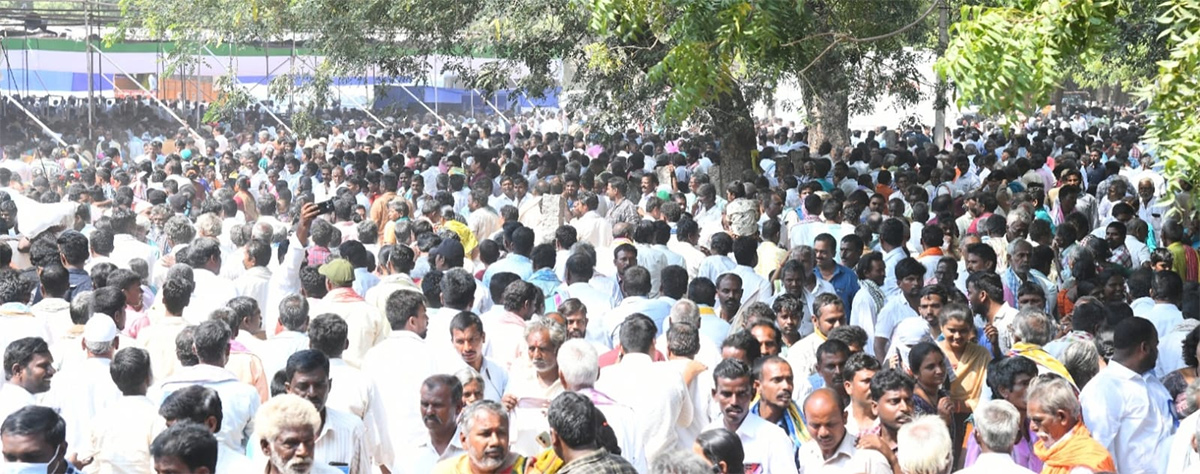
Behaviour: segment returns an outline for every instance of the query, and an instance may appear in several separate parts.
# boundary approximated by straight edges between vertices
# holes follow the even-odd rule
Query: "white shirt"
[[[225,307],[229,300],[239,296],[233,281],[219,276],[204,268],[194,268],[193,273],[193,279],[195,283],[195,289],[187,305],[183,311],[183,316],[190,324],[197,325],[210,319],[211,313],[216,309]]]
[[[261,359],[264,371],[268,376],[272,376],[277,372],[285,368],[287,360],[292,354],[310,348],[310,340],[306,334],[289,330],[285,330],[259,343],[256,353]]]
[[[770,282],[755,272],[753,268],[743,265],[737,265],[727,273],[733,273],[741,277],[742,282],[743,294],[741,300],[742,306],[746,306],[756,301],[770,304],[772,295],[772,288]],[[712,281],[716,283],[717,279]]]
[[[1006,453],[980,453],[974,465],[955,472],[958,474],[1035,474],[1030,470],[1013,462],[1011,455]]]
[[[1183,419],[1180,423],[1176,433],[1172,439],[1166,473],[1195,472],[1200,466],[1200,455],[1192,446],[1192,440],[1196,431],[1197,423],[1200,423],[1200,411]]]
[[[909,318],[920,317],[918,313],[913,309],[903,294],[889,297],[883,307],[880,311],[875,326],[874,338],[881,338],[889,340],[886,355],[890,356],[890,351],[892,346],[891,342],[895,328],[903,320]]]
[[[1164,339],[1169,332],[1183,322],[1183,317],[1181,312],[1176,305],[1168,303],[1160,303],[1156,302],[1148,311],[1135,313],[1135,316],[1141,317],[1150,321],[1154,324],[1160,339]]]
[[[803,443],[799,449],[797,455],[799,469],[798,474],[812,473],[825,474],[890,474],[892,471],[885,457],[879,452],[872,450],[860,450],[856,447],[857,437],[852,434],[847,426],[847,431],[835,452],[830,458],[826,459],[819,445],[814,441]]]
[[[605,338],[605,342],[611,348],[619,344],[619,330],[626,317],[635,313],[641,313],[652,319],[659,330],[657,334],[663,334],[665,330],[665,323],[671,309],[670,304],[658,299],[649,299],[643,296],[631,296],[626,298],[617,306],[602,316]]]
[[[158,413],[158,408],[151,400],[144,396],[122,396],[108,405],[108,409],[100,413],[93,421],[86,445],[79,446],[76,451],[81,459],[92,457],[93,461],[88,470],[99,474],[150,474],[155,473],[149,447],[155,437],[167,427]],[[219,448],[226,445],[218,443]]]
[[[349,474],[368,474],[373,472],[373,463],[366,442],[366,429],[361,420],[350,413],[327,407],[325,421],[315,442],[314,464],[330,465],[338,463],[349,466]],[[257,454],[262,450],[255,450]]]
[[[638,265],[647,269],[651,278],[651,284],[650,297],[657,297],[661,286],[661,278],[663,269],[668,265],[666,256],[663,253],[649,245],[639,243],[635,245],[637,252],[637,259]]]
[[[1169,444],[1168,439],[1175,430],[1169,408],[1173,401],[1164,386],[1152,375],[1137,374],[1116,361],[1110,361],[1109,365],[1098,373],[1082,390],[1079,397],[1086,426],[1091,430],[1093,438],[1107,449],[1113,456],[1118,472],[1124,474],[1163,473],[1166,465]]]
[[[138,335],[137,344],[149,352],[153,378],[157,383],[167,379],[180,369],[182,365],[176,355],[175,340],[179,333],[190,324],[181,317],[165,316],[156,319],[148,326],[142,329]]]
[[[337,314],[345,320],[348,326],[348,346],[343,355],[344,359],[353,366],[360,366],[363,358],[370,348],[386,338],[391,332],[390,326],[383,315],[376,309],[348,288],[339,288],[330,291],[315,308],[310,309],[310,315],[317,315],[328,312]]]
[[[34,405],[36,401],[35,397],[21,386],[8,382],[0,383],[0,419],[5,419],[13,413],[27,406]]]
[[[222,367],[201,364],[195,366],[182,368],[171,377],[155,388],[149,398],[160,405],[174,391],[194,385],[199,385],[216,390],[222,402],[222,413],[223,417],[220,432],[216,434],[217,439],[235,450],[242,451],[246,441],[253,432],[253,418],[261,402],[258,391],[254,386],[240,381],[235,374]]]
[[[688,272],[689,278],[694,278],[698,276],[700,266],[706,256],[703,252],[689,243],[678,241],[672,235],[672,239],[668,242],[667,247],[684,259],[684,267]]]
[[[569,224],[577,230],[577,240],[581,242],[588,242],[598,249],[605,248],[609,246],[612,240],[612,230],[611,225],[605,218],[601,216],[595,211],[589,211],[582,216],[571,220]]]
[[[363,361],[363,371],[375,381],[382,399],[387,401],[386,410],[393,452],[399,452],[407,446],[420,440],[426,433],[419,409],[419,396],[420,386],[426,378],[434,373],[433,361],[428,357],[428,345],[421,337],[410,331],[395,331],[385,340],[369,350]],[[398,366],[397,361],[404,361],[403,366]]]
[[[330,358],[330,378],[334,380],[325,406],[349,413],[362,420],[367,438],[366,445],[378,464],[390,465],[392,453],[384,401],[380,396],[375,381],[358,369],[351,366],[340,358]]]
[[[246,271],[233,282],[237,296],[247,296],[253,298],[258,304],[261,314],[266,315],[268,306],[268,297],[272,273],[266,266],[254,266]],[[274,333],[276,319],[268,326],[264,324],[264,328],[270,333]],[[276,305],[276,312],[278,312],[278,305]]]
[[[483,380],[483,399],[499,402],[506,391],[508,380],[508,374],[506,370],[497,363],[484,356],[482,363],[478,372]],[[453,374],[462,369],[469,366],[459,357],[455,357],[443,364],[444,369],[443,373]]]
[[[611,310],[610,295],[604,293],[588,283],[578,282],[566,286],[566,298],[578,298],[586,309],[588,317],[587,340],[595,342],[600,342],[607,339],[603,327],[604,315]]]
[[[710,279],[715,284],[719,276],[724,273],[731,271],[737,266],[736,262],[727,256],[723,255],[711,255],[704,258],[701,262],[697,271],[697,277],[704,277]],[[745,282],[743,282],[743,288],[745,288]],[[745,294],[742,299],[745,300]]]
[[[638,419],[639,437],[642,441],[647,459],[654,459],[663,453],[686,448],[679,440],[675,428],[690,426],[692,417],[692,404],[686,388],[681,377],[667,365],[653,362],[649,355],[637,353],[626,353],[619,363],[602,369],[595,389],[610,396],[617,402],[632,408]]]
[[[217,468],[216,472],[222,473],[227,472],[255,472],[263,470],[255,463],[243,453],[233,449],[223,443],[218,443],[217,464]],[[251,448],[256,452],[261,452],[257,445]]]
[[[902,247],[897,247],[883,254],[883,258],[885,265],[885,270],[886,274],[884,283],[881,287],[886,297],[901,294],[895,274],[895,268],[897,263],[907,257],[907,255]]]
[[[819,346],[827,340],[814,332],[798,341],[789,348],[786,359],[791,367],[794,375],[794,379],[801,379],[806,378],[817,371],[816,365],[817,363],[816,353]]]
[[[461,444],[459,433],[457,431],[451,438],[444,451],[439,454],[435,449],[427,433],[423,439],[414,445],[407,446],[401,451],[396,458],[404,461],[397,464],[390,471],[396,474],[426,474],[432,472],[435,465],[444,460],[466,453]]]
[[[289,239],[289,246],[278,268],[272,275],[268,287],[266,308],[263,314],[263,324],[269,335],[277,328],[280,302],[286,297],[293,294],[299,294],[300,289],[299,274],[299,269],[305,258],[305,249],[299,242],[294,235]]]
[[[154,267],[160,256],[160,251],[155,247],[143,242],[136,240],[132,235],[126,234],[115,234],[113,237],[113,249],[109,256],[112,262],[120,268],[130,269],[130,260],[137,258],[144,259],[147,263],[151,278],[153,278]]]
[[[881,308],[876,305],[874,298],[871,297],[870,292],[867,288],[863,287],[854,295],[849,324],[861,327],[868,335],[866,344],[863,350],[868,354],[874,354],[874,338],[876,322],[876,318]],[[886,293],[884,301],[886,305]]]
[[[50,390],[42,397],[41,405],[56,409],[66,423],[67,431],[68,453],[75,453],[77,448],[84,445],[92,428],[92,421],[100,414],[106,411],[109,405],[122,397],[110,374],[111,358],[88,357],[79,363],[67,367],[52,378]]]
[[[742,443],[744,454],[744,462],[746,466],[755,465],[759,466],[761,474],[776,474],[797,472],[797,467],[793,457],[793,445],[786,433],[777,426],[752,413],[748,413],[736,432]],[[718,417],[705,430],[725,427],[723,420]],[[817,444],[814,442],[806,444]]]
[[[51,332],[47,320],[35,317],[33,313],[22,311],[11,311],[9,312],[0,312],[0,347],[7,348],[13,341],[28,337],[40,337],[48,343],[55,341],[51,336]],[[10,303],[5,306],[16,306],[20,303]]]

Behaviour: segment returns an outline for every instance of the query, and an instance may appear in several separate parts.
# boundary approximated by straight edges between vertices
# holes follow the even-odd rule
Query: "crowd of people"
[[[1200,221],[1192,209],[1189,183],[1164,178],[1165,161],[1141,140],[1145,118],[1123,110],[1094,108],[1032,117],[1014,125],[964,119],[935,144],[930,129],[909,125],[854,133],[846,146],[806,143],[807,132],[781,120],[762,119],[751,168],[740,174],[712,136],[696,131],[599,133],[566,116],[369,119],[333,110],[322,134],[293,138],[256,111],[187,132],[139,101],[118,101],[101,113],[99,139],[88,141],[78,110],[49,114],[69,147],[61,148],[23,120],[7,121],[0,174],[0,334],[5,380],[0,389],[0,472],[66,473],[564,473],[1179,473],[1200,471],[1196,435],[1200,428]]]

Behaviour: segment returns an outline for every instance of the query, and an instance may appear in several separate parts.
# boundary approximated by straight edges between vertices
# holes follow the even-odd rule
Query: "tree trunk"
[[[828,141],[835,149],[849,145],[850,141],[850,135],[848,126],[849,112],[849,91],[842,87],[833,87],[823,90],[804,90],[804,99],[809,120],[808,141],[812,155],[815,156],[822,143]]]
[[[757,140],[755,128],[749,105],[745,101],[741,91],[735,87],[730,93],[723,94],[717,102],[708,108],[707,112],[712,121],[712,129],[715,137],[720,143],[720,161],[718,169],[711,173],[712,182],[718,186],[718,193],[722,195],[724,186],[735,180],[745,179],[744,175],[749,171],[757,175],[762,170],[756,170],[753,163],[754,153],[757,149]]]

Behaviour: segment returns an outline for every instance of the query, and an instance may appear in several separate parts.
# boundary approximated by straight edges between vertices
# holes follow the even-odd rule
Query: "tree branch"
[[[920,24],[939,6],[946,0],[934,0],[928,9],[920,15],[912,22],[898,29],[888,33],[864,38],[856,38],[844,33],[836,32],[829,32],[812,35],[798,40],[783,44],[782,47],[789,47],[808,40],[821,36],[833,36],[834,40],[807,65],[797,73],[798,76],[804,74],[837,45],[843,42],[858,44],[882,40],[896,36]]]

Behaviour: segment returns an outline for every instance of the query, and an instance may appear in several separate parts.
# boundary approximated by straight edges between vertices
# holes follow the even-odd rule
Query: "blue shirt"
[[[352,286],[353,290],[360,296],[365,295],[367,291],[377,285],[381,280],[364,267],[363,267],[353,269],[354,279]]]
[[[827,280],[835,289],[836,294],[841,298],[845,307],[845,312],[847,315],[851,313],[853,299],[860,287],[857,275],[849,268],[835,262],[835,270],[832,278]],[[814,268],[813,272],[819,278],[824,279],[819,268]]]
[[[514,253],[510,253],[509,255],[488,267],[483,276],[483,284],[485,288],[490,288],[491,277],[498,273],[505,272],[513,273],[517,275],[523,280],[528,280],[533,272],[532,262],[530,258]]]

